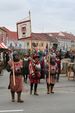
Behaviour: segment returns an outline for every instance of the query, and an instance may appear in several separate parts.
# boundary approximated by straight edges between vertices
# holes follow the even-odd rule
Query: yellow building
[[[55,43],[57,41],[55,40],[50,36],[46,33],[32,33],[32,34],[31,38],[24,39],[20,39],[24,42],[25,42],[25,44],[26,48],[31,49],[31,48],[34,49],[45,50],[47,46],[48,48],[52,47],[53,43]]]

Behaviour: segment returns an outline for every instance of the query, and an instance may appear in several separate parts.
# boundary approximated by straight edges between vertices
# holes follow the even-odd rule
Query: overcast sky
[[[17,21],[18,21],[28,16],[29,9],[31,12],[32,29],[33,32],[56,32],[63,31],[70,32],[74,34],[75,34],[75,0],[0,0],[0,27],[4,26],[10,29],[11,30],[17,31],[16,30],[16,25]]]

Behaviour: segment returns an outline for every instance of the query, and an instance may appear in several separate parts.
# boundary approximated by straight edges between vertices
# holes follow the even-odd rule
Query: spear
[[[49,51],[48,58],[49,70],[48,82],[50,85],[50,49]]]
[[[13,81],[14,87],[16,83],[15,82],[15,75],[14,66],[14,62],[12,62],[13,64]]]
[[[48,59],[49,71],[48,80],[49,85],[50,83],[50,45],[49,43],[48,55]]]

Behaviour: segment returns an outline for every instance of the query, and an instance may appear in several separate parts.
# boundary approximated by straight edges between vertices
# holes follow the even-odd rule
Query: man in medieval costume
[[[25,101],[21,100],[21,96],[23,85],[23,72],[22,74],[23,63],[21,59],[19,58],[19,54],[16,52],[14,52],[13,55],[13,60],[9,60],[8,64],[10,69],[8,69],[10,72],[9,83],[9,87],[11,94],[12,102],[15,102],[15,93],[17,93],[17,102],[21,103]]]
[[[34,86],[34,95],[38,95],[37,90],[38,83],[40,82],[40,78],[41,74],[40,75],[41,66],[39,60],[39,56],[38,55],[34,55],[32,60],[30,60],[29,65],[29,72],[30,86],[30,94],[32,94],[33,88]]]
[[[23,70],[24,82],[27,83],[27,81],[29,73],[29,58],[28,54],[25,54],[23,60]]]

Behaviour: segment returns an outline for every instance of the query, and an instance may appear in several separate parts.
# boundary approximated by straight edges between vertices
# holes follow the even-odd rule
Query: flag
[[[18,39],[26,38],[30,38],[31,36],[31,21],[30,17],[28,18],[26,18],[18,22],[17,23],[17,29]]]

